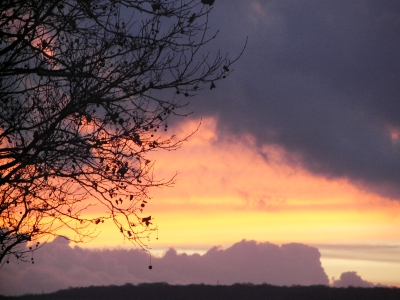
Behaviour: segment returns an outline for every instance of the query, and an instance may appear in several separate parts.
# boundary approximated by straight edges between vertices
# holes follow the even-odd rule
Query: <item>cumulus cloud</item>
[[[227,81],[219,83],[213,93],[207,93],[207,100],[197,99],[191,104],[196,116],[203,115],[219,116],[219,130],[231,135],[252,134],[257,140],[260,150],[264,144],[278,144],[286,150],[290,158],[315,173],[322,174],[330,178],[347,178],[362,187],[379,194],[400,199],[400,142],[396,137],[400,131],[400,108],[398,101],[400,94],[400,60],[398,31],[400,33],[400,2],[368,0],[364,1],[301,1],[289,0],[249,1],[229,0],[215,6],[211,28],[220,28],[220,34],[214,46],[221,49],[230,49],[233,55],[249,35],[249,40],[245,53],[235,66],[235,71]]]
[[[348,286],[357,287],[363,287],[367,288],[370,287],[374,287],[374,284],[370,282],[364,280],[357,274],[358,273],[353,271],[351,272],[345,272],[341,274],[340,279],[336,280],[333,281],[332,286],[335,287],[350,287]]]
[[[184,253],[178,254],[172,247],[161,257],[152,257],[153,270],[149,270],[149,254],[141,250],[136,249],[126,250],[121,249],[111,250],[87,250],[77,247],[71,248],[66,240],[57,238],[34,253],[35,264],[19,263],[13,259],[0,270],[0,294],[9,295],[32,293],[50,292],[69,287],[97,285],[102,285],[149,282],[167,282],[171,284],[189,284],[193,283],[220,284],[246,283],[251,282],[255,284],[267,283],[277,285],[312,285],[321,284],[326,285],[330,282],[320,263],[320,254],[317,248],[312,247],[301,244],[285,244],[280,246],[269,243],[261,243],[243,240],[224,250],[217,247],[213,247],[203,255],[196,254],[188,255]]]

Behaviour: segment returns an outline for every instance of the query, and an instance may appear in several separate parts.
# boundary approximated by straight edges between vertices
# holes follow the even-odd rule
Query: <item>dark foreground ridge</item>
[[[396,300],[400,299],[400,288],[385,288],[381,287],[367,288],[357,288],[353,287],[345,288],[334,288],[320,285],[307,287],[303,286],[281,287],[264,284],[260,285],[244,284],[236,284],[228,286],[220,285],[205,285],[201,284],[185,285],[170,285],[166,283],[146,283],[137,285],[127,284],[123,286],[96,286],[77,288],[71,288],[48,294],[27,295],[15,297],[8,297],[0,296],[0,300],[7,299],[17,299],[21,300],[30,299],[50,299],[54,300],[63,299],[63,300],[72,299],[76,300],[83,299],[93,299],[100,300],[104,299],[157,300],[201,300],[199,299],[216,300],[227,299],[232,300],[236,299],[240,300],[247,299],[255,300],[257,299],[270,300],[293,299],[322,300],[341,299],[339,300],[374,299]]]

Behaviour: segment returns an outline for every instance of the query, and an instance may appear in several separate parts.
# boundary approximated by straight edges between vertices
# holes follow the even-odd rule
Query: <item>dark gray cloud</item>
[[[215,6],[211,26],[222,30],[214,45],[222,49],[228,49],[233,55],[239,51],[248,34],[249,40],[245,53],[235,66],[235,72],[224,82],[219,82],[216,89],[207,94],[207,99],[200,97],[192,102],[191,108],[196,112],[195,116],[210,115],[219,116],[219,128],[224,133],[235,134],[250,133],[255,136],[259,145],[278,144],[296,157],[301,164],[311,171],[332,178],[346,178],[359,185],[382,195],[400,199],[400,144],[392,141],[388,128],[400,128],[400,2],[393,0],[328,1],[283,1],[279,0],[259,1],[220,0]]]
[[[312,247],[301,244],[286,244],[279,246],[268,243],[258,243],[244,240],[224,250],[214,247],[203,255],[195,254],[191,255],[179,254],[171,248],[160,258],[152,257],[153,270],[148,270],[149,256],[146,252],[137,249],[129,250],[85,250],[78,247],[71,248],[63,238],[57,238],[34,253],[35,264],[19,263],[12,259],[0,271],[0,294],[10,295],[47,292],[79,286],[102,285],[149,282],[167,282],[171,284],[188,284],[195,283],[216,284],[251,283],[260,284],[264,282],[276,285],[302,285],[329,284],[328,278],[321,265],[319,252],[317,248]]]

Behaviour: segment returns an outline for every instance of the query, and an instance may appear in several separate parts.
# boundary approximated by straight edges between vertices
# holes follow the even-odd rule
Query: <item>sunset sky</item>
[[[210,21],[211,30],[220,30],[217,39],[208,47],[230,53],[232,57],[239,54],[248,36],[248,44],[241,59],[234,65],[234,72],[224,81],[218,82],[216,90],[205,90],[191,100],[186,112],[194,111],[190,116],[171,120],[171,132],[180,137],[190,135],[200,125],[198,131],[175,152],[154,152],[156,178],[168,179],[177,174],[175,187],[152,190],[146,210],[152,215],[159,229],[157,241],[155,232],[148,242],[155,257],[164,255],[170,247],[179,252],[204,254],[216,245],[226,249],[243,240],[277,245],[299,243],[317,248],[321,254],[321,264],[331,283],[344,272],[355,272],[369,283],[400,286],[400,16],[400,2],[396,0],[318,0],[272,0],[266,1],[216,0]],[[130,244],[124,241],[112,225],[104,224],[97,239],[79,246],[83,248],[129,248]]]
[[[302,166],[286,157],[284,149],[274,145],[267,145],[258,150],[251,136],[236,137],[229,134],[218,133],[216,118],[207,118],[202,120],[199,131],[179,151],[156,154],[156,174],[165,179],[170,177],[178,170],[177,182],[174,187],[155,190],[147,211],[152,213],[159,228],[158,241],[154,234],[149,243],[154,253],[160,254],[171,246],[179,252],[194,253],[203,253],[215,246],[226,248],[243,239],[280,244],[295,242],[315,246],[322,252],[322,264],[329,277],[339,278],[341,272],[356,271],[365,279],[372,282],[400,286],[400,246],[398,230],[400,223],[400,206],[397,202],[372,193],[351,183],[344,178],[329,178],[311,173]],[[90,247],[96,246],[105,247],[122,243],[120,237],[111,226],[109,231],[104,228],[98,238],[85,246]],[[199,119],[182,123],[177,132],[183,136],[198,127]]]

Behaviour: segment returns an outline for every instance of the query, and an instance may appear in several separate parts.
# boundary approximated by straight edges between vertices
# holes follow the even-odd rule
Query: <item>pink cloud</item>
[[[351,286],[356,287],[374,287],[374,284],[370,282],[363,280],[358,274],[357,276],[357,272],[351,271],[353,272],[346,272],[342,273],[339,280],[334,280],[333,284],[331,285],[334,287],[347,287]]]
[[[224,250],[217,247],[213,247],[203,255],[196,254],[188,255],[184,253],[178,254],[172,247],[161,257],[152,257],[153,270],[148,270],[150,256],[142,250],[135,249],[95,250],[87,250],[77,247],[71,248],[67,242],[61,238],[57,238],[34,253],[35,264],[19,263],[13,259],[0,270],[0,294],[13,295],[32,293],[50,292],[69,287],[97,285],[122,285],[126,283],[157,282],[167,282],[171,284],[185,284],[196,283],[215,284],[252,283],[256,284],[267,283],[277,285],[303,285],[328,284],[328,278],[320,262],[320,253],[316,248],[300,244],[287,244],[280,246],[269,243],[261,243],[243,240]]]

